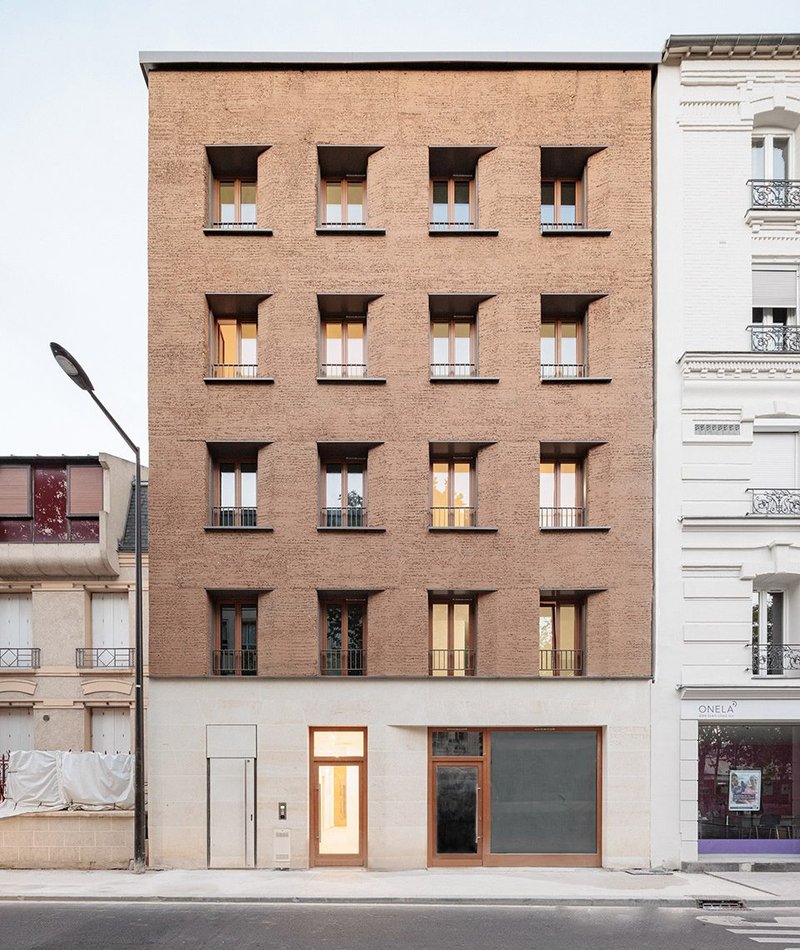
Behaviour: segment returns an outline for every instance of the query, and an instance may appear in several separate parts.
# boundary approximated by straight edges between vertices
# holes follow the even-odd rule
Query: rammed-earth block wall
[[[478,675],[537,675],[537,591],[548,588],[597,588],[589,603],[588,672],[593,675],[648,676],[650,672],[652,382],[650,70],[645,68],[155,71],[150,74],[150,253],[151,675],[208,676],[211,628],[207,588],[264,588],[258,618],[259,674],[304,677],[318,670],[318,588],[381,588],[369,601],[368,663],[370,675],[426,675],[429,589],[493,589],[478,600]],[[540,293],[608,293],[592,315],[589,331],[594,373],[614,377],[609,385],[542,385],[539,380]],[[540,441],[607,441],[589,457],[594,522],[612,526],[607,534],[538,531],[538,466]],[[381,293],[368,318],[370,373],[388,378],[385,386],[317,384],[317,293]],[[207,385],[208,343],[206,292],[270,293],[259,309],[259,371],[275,378],[274,386]],[[318,440],[382,441],[369,455],[369,521],[386,528],[384,535],[318,534]],[[369,161],[369,224],[386,229],[386,236],[316,235],[318,143],[382,145]],[[538,218],[541,145],[606,145],[592,160],[589,194],[591,225],[612,229],[609,237],[541,237]],[[431,237],[428,233],[429,145],[496,145],[478,165],[480,227],[500,229],[497,237]],[[204,237],[208,195],[206,144],[269,144],[258,164],[258,221],[275,235]],[[429,440],[493,441],[477,458],[479,522],[499,529],[494,534],[446,535],[428,533]],[[430,384],[428,293],[494,293],[478,314],[481,375],[500,377],[498,385]],[[206,534],[209,502],[208,441],[269,441],[258,458],[259,520],[275,533]]]

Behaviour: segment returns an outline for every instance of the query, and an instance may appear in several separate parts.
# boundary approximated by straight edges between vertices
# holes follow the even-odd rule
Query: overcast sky
[[[660,50],[669,33],[800,32],[799,0],[774,0],[764,7],[749,0],[558,0],[437,0],[187,0],[0,0],[0,164],[3,218],[0,243],[0,454],[126,453],[124,444],[85,394],[69,383],[49,354],[49,340],[61,342],[83,363],[99,394],[132,437],[146,447],[146,145],[147,91],[138,66],[138,50],[557,50]]]

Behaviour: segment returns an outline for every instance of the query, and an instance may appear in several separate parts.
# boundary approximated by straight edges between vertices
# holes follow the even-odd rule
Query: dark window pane
[[[555,186],[553,182],[542,182],[541,189],[541,222],[545,224],[551,224],[555,222]]]
[[[478,769],[474,766],[436,766],[436,832],[437,854],[477,854],[478,794]]]
[[[348,650],[353,651],[361,651],[363,648],[363,618],[364,608],[362,604],[349,604],[347,608],[347,626]]]
[[[235,607],[231,605],[220,607],[220,650],[235,650]]]
[[[597,776],[597,741],[595,732],[574,731],[535,732],[517,731],[493,731],[491,735],[491,852],[499,854],[566,853],[596,853],[597,814],[596,786]]]
[[[483,752],[482,741],[483,735],[481,731],[450,730],[446,731],[434,731],[432,737],[432,755],[437,756],[482,756]]]
[[[341,650],[342,644],[342,609],[340,604],[329,604],[326,608],[326,622],[327,650]]]
[[[245,605],[241,607],[241,650],[254,650],[256,647],[256,627],[257,609],[255,605]]]

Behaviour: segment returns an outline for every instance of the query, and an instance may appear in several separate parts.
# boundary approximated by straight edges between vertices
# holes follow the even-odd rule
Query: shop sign
[[[714,701],[698,704],[697,710],[698,714],[698,718],[731,719],[736,718],[736,712],[738,704],[737,700],[724,700],[722,701]]]

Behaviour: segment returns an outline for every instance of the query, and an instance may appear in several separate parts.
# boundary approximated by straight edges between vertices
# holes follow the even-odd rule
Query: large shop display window
[[[430,795],[429,862],[434,865],[515,865],[596,866],[600,864],[600,731],[596,729],[528,729],[459,730],[433,729],[430,736]]]
[[[756,853],[800,854],[800,724],[749,724],[701,723],[699,727],[698,773],[698,850],[700,854],[729,853]]]

